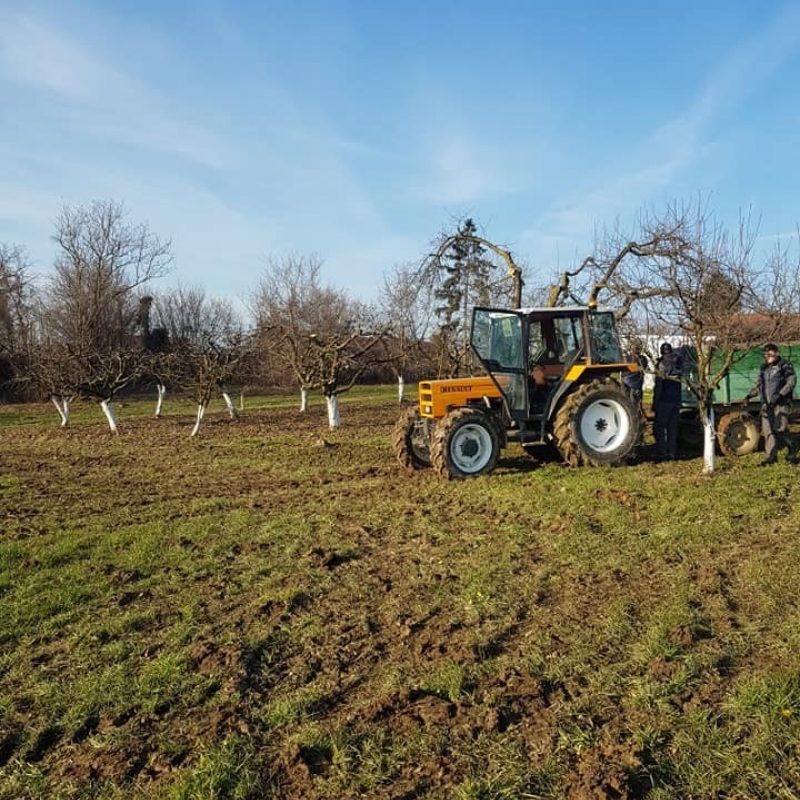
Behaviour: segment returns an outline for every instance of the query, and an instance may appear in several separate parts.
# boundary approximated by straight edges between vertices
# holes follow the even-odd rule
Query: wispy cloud
[[[89,43],[32,14],[0,12],[0,84],[21,86],[29,93],[38,93],[48,113],[66,131],[78,131],[83,146],[77,150],[55,138],[47,149],[28,149],[23,141],[2,146],[18,165],[24,162],[31,168],[16,184],[7,180],[7,198],[18,198],[23,204],[0,203],[0,217],[6,216],[14,229],[45,209],[50,226],[62,203],[79,204],[106,197],[122,200],[136,219],[146,218],[156,234],[172,238],[176,261],[176,278],[210,284],[216,271],[228,289],[253,283],[267,253],[299,250],[335,253],[343,264],[374,281],[375,260],[380,255],[387,257],[398,244],[369,191],[348,164],[352,159],[365,158],[396,162],[403,156],[341,134],[310,99],[294,93],[276,81],[270,81],[259,98],[267,113],[262,118],[252,109],[240,109],[244,124],[237,127],[216,116],[213,95],[207,105],[181,110],[181,98],[169,99],[159,89],[122,68],[115,59],[92,55]],[[47,186],[67,187],[66,197],[36,192],[34,176],[47,176]],[[177,156],[203,168],[225,167],[217,172],[182,170],[171,156]],[[106,143],[116,146],[110,153],[103,150]],[[216,124],[228,137],[215,133]],[[168,40],[159,52],[169,51]]]
[[[56,208],[60,199],[51,192],[32,189],[26,186],[8,181],[0,181],[0,220],[14,219],[19,223],[30,225],[42,223],[42,208]]]
[[[0,13],[0,81],[21,86],[29,92],[41,92],[52,116],[91,139],[176,155],[202,165],[220,167],[231,159],[230,151],[220,138],[204,126],[176,112],[175,101],[162,96],[158,89],[94,55],[89,45],[31,13]]]
[[[6,79],[25,85],[48,91],[65,99],[87,103],[111,90],[126,90],[128,82],[124,77],[86,52],[78,43],[71,41],[59,31],[31,14],[8,12],[0,14],[0,68]]]
[[[411,194],[414,199],[433,205],[469,205],[484,201],[494,196],[511,194],[519,188],[520,163],[513,169],[514,154],[508,151],[501,151],[496,144],[483,140],[467,131],[455,133],[430,130],[425,137],[429,142],[417,154],[417,168],[411,177]]]
[[[800,46],[800,4],[792,2],[773,16],[767,24],[753,35],[741,41],[716,68],[705,79],[695,99],[684,116],[684,122],[699,130],[714,123],[725,113],[741,104],[745,97],[783,65],[788,58],[795,54]]]
[[[428,202],[448,204],[455,203],[472,203],[492,190],[492,172],[486,165],[487,160],[477,144],[465,135],[457,135],[449,139],[439,142],[428,155],[426,167],[430,170],[424,189]]]
[[[773,74],[800,47],[800,5],[792,4],[773,17],[766,26],[739,44],[709,73],[700,81],[697,92],[682,111],[653,130],[624,161],[601,166],[594,176],[594,185],[585,186],[579,199],[565,202],[551,209],[538,225],[523,234],[522,240],[555,243],[561,238],[588,242],[597,223],[612,223],[617,216],[632,214],[690,175],[690,171],[715,150],[717,138],[725,132],[720,127],[732,112],[740,110],[750,93]],[[692,191],[700,191],[705,188],[697,185]]]

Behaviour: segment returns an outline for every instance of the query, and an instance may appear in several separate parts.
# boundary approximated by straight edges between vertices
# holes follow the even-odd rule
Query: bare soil
[[[669,589],[669,578],[622,568],[585,574],[565,568],[557,583],[548,577],[547,550],[535,537],[518,553],[515,570],[541,587],[494,619],[447,612],[448,585],[459,580],[458,567],[447,563],[469,548],[478,519],[480,531],[502,530],[525,512],[525,503],[492,505],[485,483],[534,475],[537,466],[523,455],[502,459],[499,474],[475,483],[474,506],[461,485],[449,501],[452,484],[434,486],[431,472],[403,472],[388,449],[397,407],[346,407],[342,431],[326,432],[321,409],[304,416],[286,409],[248,415],[234,423],[220,416],[208,418],[198,441],[188,441],[189,418],[124,420],[117,439],[101,423],[45,432],[38,426],[0,429],[1,466],[25,488],[1,514],[6,535],[20,541],[50,532],[54,525],[102,517],[111,525],[149,524],[155,519],[182,521],[216,503],[221,514],[243,510],[266,522],[303,508],[318,514],[335,500],[335,530],[303,545],[296,571],[316,577],[306,593],[287,574],[283,598],[238,579],[236,570],[271,557],[263,543],[245,538],[216,557],[217,568],[186,575],[201,598],[202,618],[184,647],[193,674],[209,677],[207,696],[172,700],[145,713],[133,706],[113,717],[101,713],[76,731],[42,723],[23,695],[0,734],[0,766],[34,764],[56,786],[86,787],[108,785],[155,792],[194,764],[198,750],[237,736],[261,757],[262,786],[285,800],[445,797],[484,767],[469,763],[470,755],[504,748],[529,761],[533,773],[554,765],[556,790],[541,785],[541,794],[577,800],[646,797],[657,777],[652,756],[630,733],[654,722],[649,712],[612,695],[601,703],[591,684],[591,670],[618,657],[610,640],[607,651],[587,653],[586,672],[549,673],[529,667],[532,630],[549,648],[546,658],[561,658],[572,644],[561,637],[605,618],[605,610],[619,601],[622,584],[634,614]],[[168,646],[167,631],[177,620],[176,601],[145,576],[112,563],[95,563],[92,568],[106,571],[115,591],[105,601],[110,610],[133,607],[152,612],[151,653],[136,653],[143,661]],[[703,647],[702,675],[670,701],[677,714],[717,707],[731,678],[730,664],[721,648],[717,661],[707,655],[716,646],[712,634],[697,624],[670,631],[676,650]],[[341,765],[335,738],[349,742],[357,759],[365,756],[357,744],[378,733],[389,751],[403,754],[379,789],[354,780],[333,781]],[[688,563],[696,603],[716,609],[713,624],[716,632],[738,625],[736,608],[724,602],[730,579],[719,563]],[[328,736],[310,745],[296,724],[274,729],[264,724],[271,701],[311,685],[317,689],[310,718]],[[70,642],[32,634],[29,644],[31,669],[71,668]],[[459,665],[467,677],[453,697],[402,679],[443,663]],[[441,539],[406,535],[402,524],[383,522],[369,498],[418,525],[437,497],[434,517]],[[598,502],[614,504],[633,517],[647,511],[630,491],[606,485],[597,489]],[[662,686],[674,681],[679,662],[662,657],[646,665],[644,678]],[[557,539],[569,516],[529,524]],[[570,722],[589,734],[583,747],[563,740]],[[318,630],[300,632],[296,620],[313,614]],[[288,463],[283,471],[274,467],[276,441]],[[266,469],[253,469],[253,452],[261,448]],[[188,553],[209,543],[186,537]],[[246,457],[236,460],[236,442],[246,442]],[[347,519],[340,514],[349,497],[355,512]],[[21,726],[24,721],[39,732],[32,741]],[[353,442],[356,429],[360,441],[375,439],[371,449]]]

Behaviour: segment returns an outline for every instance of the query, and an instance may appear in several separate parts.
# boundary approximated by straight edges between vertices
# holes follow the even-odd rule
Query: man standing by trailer
[[[761,399],[761,422],[762,432],[765,442],[765,457],[760,466],[768,466],[776,463],[778,450],[785,446],[787,450],[787,462],[798,463],[798,452],[800,445],[796,437],[790,434],[788,428],[788,420],[790,405],[796,383],[796,375],[793,365],[780,357],[778,345],[770,342],[764,346],[764,363],[760,366],[757,382],[744,399],[749,400],[759,394]]]

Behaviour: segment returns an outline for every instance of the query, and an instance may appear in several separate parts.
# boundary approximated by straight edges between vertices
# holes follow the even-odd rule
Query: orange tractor
[[[471,347],[485,369],[486,376],[424,381],[419,383],[419,403],[400,417],[393,435],[394,450],[402,465],[415,469],[430,467],[446,478],[468,478],[490,472],[496,466],[501,449],[514,440],[533,456],[554,450],[570,465],[619,465],[631,459],[642,438],[643,420],[640,408],[618,380],[623,373],[638,371],[638,365],[624,361],[613,313],[588,306],[506,309],[476,308],[472,314]]]

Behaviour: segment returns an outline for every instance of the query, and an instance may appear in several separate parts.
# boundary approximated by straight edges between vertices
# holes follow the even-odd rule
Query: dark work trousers
[[[677,438],[680,402],[660,402],[655,406],[654,427],[654,434],[657,458],[675,460],[677,451]]]
[[[770,406],[765,404],[761,410],[761,422],[762,432],[765,442],[765,456],[767,460],[772,461],[776,460],[778,451],[781,447],[785,447],[789,450],[789,454],[793,455],[799,445],[796,437],[788,432],[788,418],[789,406],[785,405]]]

